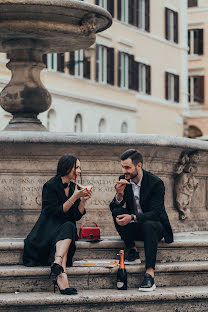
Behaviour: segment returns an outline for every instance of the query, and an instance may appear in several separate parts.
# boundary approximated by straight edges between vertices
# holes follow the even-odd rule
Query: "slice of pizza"
[[[132,184],[130,182],[125,179],[120,179],[120,180],[115,182],[115,183],[120,184]]]
[[[93,185],[90,185],[84,186],[78,183],[77,182],[78,187],[83,190],[92,191],[93,187]]]

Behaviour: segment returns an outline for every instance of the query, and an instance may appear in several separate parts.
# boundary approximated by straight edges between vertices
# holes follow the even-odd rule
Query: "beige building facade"
[[[188,133],[189,137],[205,136],[208,135],[208,79],[207,81],[208,73],[208,38],[207,40],[208,32],[208,2],[205,0],[188,0],[188,43],[189,47],[188,62],[188,81],[189,103],[190,109],[184,116],[187,122]]]
[[[42,71],[41,78],[44,84],[52,94],[52,104],[49,110],[39,116],[44,125],[51,131],[56,131],[90,133],[153,133],[184,136],[184,123],[183,116],[189,111],[187,81],[188,72],[187,63],[187,0],[181,0],[95,0],[89,0],[84,2],[99,5],[109,10],[113,17],[113,25],[106,31],[97,35],[96,44],[85,51],[82,50],[63,54],[49,54],[43,58],[47,68]],[[5,65],[8,61],[4,54],[0,54],[0,89],[10,80],[10,74]],[[10,118],[9,114],[0,109],[0,129],[4,128]]]

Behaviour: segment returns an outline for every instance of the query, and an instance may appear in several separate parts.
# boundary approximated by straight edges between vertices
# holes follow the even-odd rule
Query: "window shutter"
[[[176,12],[174,12],[174,42],[178,43],[178,13]]]
[[[199,76],[197,77],[196,92],[197,96],[197,100],[199,103],[203,103],[204,101],[204,76]]]
[[[138,91],[139,89],[139,81],[138,83],[139,77],[139,63],[135,61],[133,63],[133,90]]]
[[[46,66],[47,69],[47,54],[43,54],[42,56],[42,60],[43,62]]]
[[[190,30],[188,30],[188,48],[189,46],[188,54],[190,54]]]
[[[112,84],[110,85],[114,85],[114,49],[112,48],[107,48],[107,83]]]
[[[203,29],[199,29],[198,32],[198,54],[201,55],[203,54]]]
[[[57,71],[62,72],[64,72],[64,53],[58,53],[57,56]]]
[[[179,102],[179,77],[178,75],[174,75],[174,100],[175,102]]]
[[[117,0],[117,16],[118,20],[121,20],[121,0]]]
[[[96,81],[99,81],[99,46],[97,43],[96,48]]]
[[[168,11],[169,11],[166,7],[165,9],[165,37],[168,41],[169,39],[169,23],[168,14],[169,16]]]
[[[138,27],[139,25],[139,0],[136,0],[135,3],[135,11],[134,9],[135,13],[135,16],[134,25]]]
[[[134,61],[134,57],[133,55],[129,55],[129,71],[128,75],[129,79],[129,89],[136,90],[138,91],[138,62]]]
[[[128,71],[128,83],[129,89],[133,89],[133,72],[134,60],[134,56],[132,55],[128,55],[128,66],[129,64]]]
[[[169,99],[168,86],[168,76],[169,76],[168,72],[165,72],[165,97],[167,101]]]
[[[90,57],[88,60],[84,55],[83,70],[83,74],[84,78],[90,79],[90,72],[91,72],[90,70],[91,66],[91,62]]]
[[[134,0],[129,0],[128,3],[128,22],[129,24],[134,25]]]
[[[74,52],[70,52],[69,68],[70,75],[74,75],[75,73],[75,52],[73,51]]]
[[[147,0],[145,2],[145,30],[149,32],[150,30],[150,2],[151,1]]]
[[[121,53],[119,50],[118,55],[118,85],[120,88],[121,84]]]
[[[114,0],[107,0],[107,9],[111,14],[113,18],[114,16]]]
[[[146,93],[150,95],[151,93],[151,67],[148,65],[145,66],[146,70]]]

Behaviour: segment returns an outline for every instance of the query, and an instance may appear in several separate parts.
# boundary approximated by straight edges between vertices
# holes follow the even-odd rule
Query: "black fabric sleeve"
[[[124,199],[119,203],[116,199],[116,197],[114,197],[109,206],[111,211],[112,212],[114,208],[118,207],[119,206],[123,206],[125,202],[125,199]]]
[[[139,214],[136,216],[137,218],[138,223],[142,223],[148,220],[158,221],[160,220],[160,216],[162,212],[164,209],[164,201],[165,189],[164,185],[162,181],[161,181],[157,183],[156,184],[151,191],[150,198],[150,199],[147,204],[148,205],[147,210],[149,211],[142,213],[144,214]]]
[[[63,217],[65,214],[63,211],[63,204],[58,198],[56,189],[51,185],[46,183],[45,185],[44,183],[42,194],[42,208],[44,211],[46,215],[51,215]]]
[[[78,207],[81,201],[79,198],[69,210],[67,213],[67,215],[68,217],[73,219],[75,221],[79,221],[82,217],[82,216],[86,214],[86,210],[84,209],[83,215],[79,210]]]

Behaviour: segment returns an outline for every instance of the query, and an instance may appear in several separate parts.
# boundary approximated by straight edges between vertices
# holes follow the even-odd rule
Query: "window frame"
[[[74,133],[82,133],[83,131],[83,119],[81,114],[79,113],[78,112],[75,116],[74,121]],[[79,127],[78,131],[77,128],[77,127]],[[79,124],[78,122],[79,120]]]

